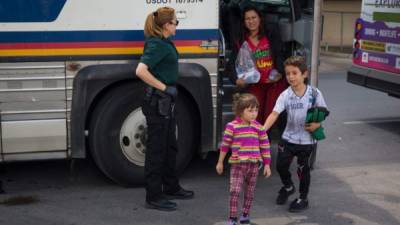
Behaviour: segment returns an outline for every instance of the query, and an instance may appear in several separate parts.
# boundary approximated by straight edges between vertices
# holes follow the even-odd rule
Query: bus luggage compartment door
[[[0,63],[0,110],[1,116],[2,150],[5,161],[41,159],[66,158],[67,142],[66,96],[65,67],[65,62],[48,62],[34,63],[22,62],[20,63]]]

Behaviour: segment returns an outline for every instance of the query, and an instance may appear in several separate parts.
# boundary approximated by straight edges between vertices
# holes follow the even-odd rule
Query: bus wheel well
[[[121,80],[107,86],[98,93],[90,104],[89,108],[86,114],[85,125],[85,130],[88,130],[90,125],[90,121],[94,110],[103,97],[109,92],[119,87],[124,84],[128,83],[137,83],[140,81],[134,80]]]

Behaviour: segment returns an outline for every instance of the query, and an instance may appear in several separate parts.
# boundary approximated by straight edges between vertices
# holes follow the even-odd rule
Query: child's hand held
[[[271,173],[270,166],[268,165],[264,165],[264,169],[263,174],[266,178],[270,177]]]
[[[216,171],[218,175],[221,175],[223,172],[223,163],[218,162],[216,166]]]

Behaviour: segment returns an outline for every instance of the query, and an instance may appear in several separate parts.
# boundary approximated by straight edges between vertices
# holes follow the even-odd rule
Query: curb
[[[323,56],[329,56],[341,58],[352,58],[352,54],[344,53],[334,52],[324,51],[320,51],[320,54]]]

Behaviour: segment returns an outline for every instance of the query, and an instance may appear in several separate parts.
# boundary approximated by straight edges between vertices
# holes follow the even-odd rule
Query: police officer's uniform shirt
[[[285,110],[287,111],[287,123],[282,138],[287,141],[294,144],[311,144],[315,143],[310,133],[305,130],[305,121],[308,109],[312,107],[313,97],[313,89],[316,96],[315,106],[323,107],[327,107],[321,92],[316,88],[307,85],[307,88],[303,96],[297,96],[291,87],[289,87],[283,92],[282,92],[278,98],[273,111],[280,113]]]
[[[166,38],[154,37],[147,38],[145,43],[143,55],[141,57],[140,61],[148,66],[149,70],[156,78],[162,82],[167,85],[174,85],[178,78],[178,59],[179,55],[173,43],[170,39]]]

